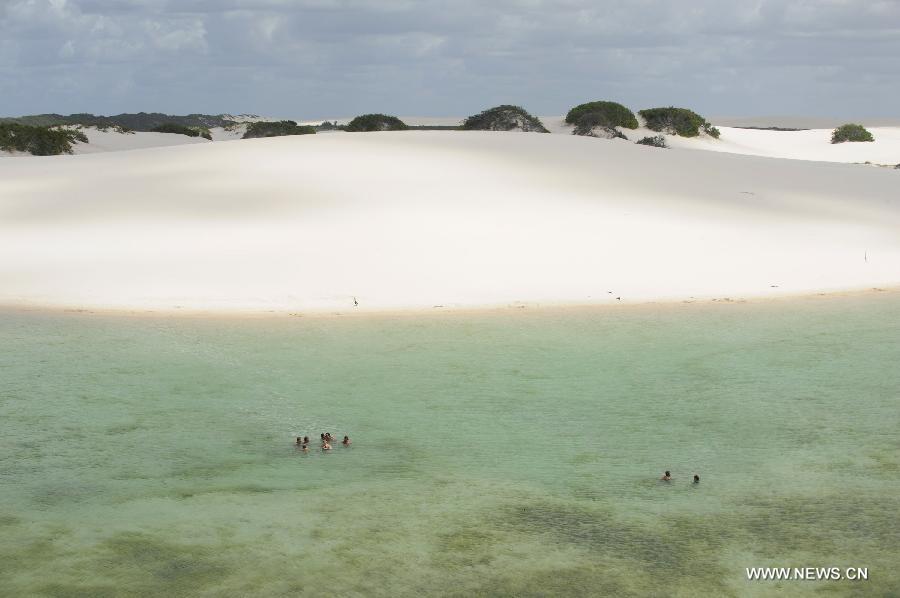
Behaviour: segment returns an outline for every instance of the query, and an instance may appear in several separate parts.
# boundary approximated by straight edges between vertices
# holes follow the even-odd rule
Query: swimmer
[[[664,474],[660,479],[663,481],[671,481],[672,478],[671,477],[670,471],[666,470]]]
[[[695,484],[699,484],[700,480],[700,476],[698,474],[694,474],[693,479],[693,483]]]
[[[325,439],[326,441],[331,442],[334,440],[330,432],[326,432],[325,435]]]
[[[343,439],[342,444],[345,446],[349,446],[351,443],[349,436],[345,435]]]
[[[301,446],[304,444],[302,439],[300,437],[296,437],[296,439],[295,443],[297,446]]]
[[[322,450],[326,451],[331,450],[332,447],[331,446],[327,441],[325,441],[322,446]]]
[[[308,445],[309,443],[309,438],[308,436],[304,436],[303,439],[303,445]]]
[[[300,448],[304,453],[308,453],[309,449],[308,445],[306,444],[302,444]]]

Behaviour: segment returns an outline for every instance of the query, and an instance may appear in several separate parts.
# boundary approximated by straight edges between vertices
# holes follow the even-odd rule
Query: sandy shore
[[[202,144],[81,156],[0,161],[0,304],[92,309],[244,311],[307,311],[420,309],[531,304],[585,304],[760,297],[900,285],[900,201],[897,172],[885,169],[646,147],[571,136],[444,132],[402,132],[367,135],[328,135]]]

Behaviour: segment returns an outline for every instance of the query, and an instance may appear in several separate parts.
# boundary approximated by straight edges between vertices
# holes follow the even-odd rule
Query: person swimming
[[[699,484],[700,480],[700,476],[698,474],[694,474],[693,477],[693,483],[695,484]]]
[[[329,442],[333,442],[334,439],[330,432],[326,432],[325,435],[325,440]]]
[[[327,451],[332,449],[330,448],[332,448],[330,444],[327,440],[323,442],[322,446],[322,450]]]
[[[303,443],[304,445],[308,445],[309,443],[309,438],[308,436],[304,436],[303,439]]]
[[[305,453],[308,453],[309,449],[308,445],[307,444],[303,444],[300,446],[300,450]]]
[[[342,444],[345,446],[349,446],[351,443],[349,436],[345,435],[343,439]]]
[[[661,478],[660,477],[661,481],[671,481],[672,477],[671,476],[670,471],[666,470]]]
[[[298,446],[302,446],[304,443],[301,437],[296,437],[296,439],[295,444]]]

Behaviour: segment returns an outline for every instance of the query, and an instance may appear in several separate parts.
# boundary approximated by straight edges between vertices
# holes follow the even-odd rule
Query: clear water
[[[900,584],[900,295],[874,293],[852,298],[819,297],[792,301],[406,316],[235,319],[107,316],[74,313],[4,312],[0,323],[0,596],[181,596],[660,595],[894,595]],[[747,582],[745,566],[868,566],[868,582]],[[296,435],[326,432],[353,437],[353,448],[300,455],[290,443]],[[673,483],[658,482],[664,468],[673,471]],[[703,477],[698,487],[688,483],[695,471]]]

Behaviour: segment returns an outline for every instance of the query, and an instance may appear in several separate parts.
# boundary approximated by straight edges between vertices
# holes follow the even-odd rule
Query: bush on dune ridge
[[[509,131],[517,129],[523,132],[532,132],[549,133],[540,120],[529,113],[523,107],[511,105],[500,105],[483,111],[479,114],[468,117],[459,128],[466,130]]]
[[[570,110],[565,117],[565,122],[576,126],[588,115],[594,115],[590,118],[596,122],[601,122],[608,127],[621,127],[635,130],[639,125],[637,119],[631,110],[619,103],[608,101],[595,101],[578,105]]]
[[[612,139],[616,138],[623,139],[627,139],[627,137],[617,129],[615,125],[611,124],[607,117],[601,113],[590,112],[581,115],[576,119],[572,134],[575,135],[597,137]]]
[[[208,140],[212,140],[211,134],[208,129],[204,129],[199,127],[189,127],[172,123],[167,123],[154,127],[151,132],[171,134],[178,134],[190,137],[202,137]]]
[[[355,117],[345,126],[345,131],[352,132],[369,132],[392,131],[407,130],[408,126],[405,123],[395,116],[380,114],[366,114]]]
[[[848,123],[836,128],[832,133],[831,143],[834,144],[846,142],[874,142],[874,137],[869,131],[859,124]]]
[[[720,134],[719,130],[706,121],[703,117],[688,109],[672,107],[655,108],[640,110],[639,114],[645,121],[647,128],[659,132],[665,132],[685,137],[695,137],[699,135],[701,130],[713,138],[718,138]]]
[[[295,121],[289,120],[274,122],[259,121],[248,124],[247,128],[242,138],[245,139],[314,134],[317,132],[313,126],[298,125]]]
[[[88,143],[88,139],[82,131],[63,128],[54,128],[24,125],[15,123],[2,123],[0,127],[0,150],[26,152],[36,156],[48,156],[72,153],[72,145],[77,142]]]

